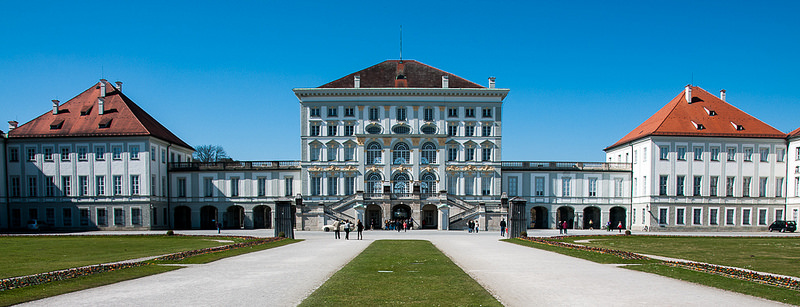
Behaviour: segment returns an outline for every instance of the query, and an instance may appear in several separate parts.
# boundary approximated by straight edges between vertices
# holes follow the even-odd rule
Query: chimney
[[[98,97],[98,115],[103,115],[104,113],[104,98],[102,97]]]
[[[449,88],[449,76],[445,76],[447,75],[443,76],[442,77],[442,88]]]
[[[497,78],[493,77],[489,77],[489,88],[495,88],[495,79]]]
[[[720,91],[720,98],[722,101],[726,101],[726,91],[727,90],[723,89],[721,90]]]
[[[115,82],[117,86],[117,89],[120,93],[122,90],[122,86],[123,82],[121,81],[117,81]]]
[[[105,79],[100,79],[100,97],[105,97],[106,95],[106,84],[107,80]]]
[[[360,76],[356,75],[355,77],[354,75],[354,88],[360,88]]]
[[[685,98],[687,103],[691,104],[692,102],[692,86],[691,84],[687,84],[685,88]]]
[[[8,130],[9,132],[17,128],[19,122],[11,120],[13,121],[8,121],[9,127],[8,125]]]
[[[58,114],[59,100],[54,100],[56,99],[52,100],[52,105],[53,109],[52,113],[53,115],[57,115]]]

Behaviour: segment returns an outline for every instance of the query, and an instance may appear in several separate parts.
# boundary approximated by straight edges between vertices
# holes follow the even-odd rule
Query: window
[[[743,197],[750,197],[751,183],[751,177],[743,177]]]
[[[122,176],[116,175],[115,174],[112,178],[113,182],[113,195],[121,195],[122,193]]]
[[[62,213],[62,222],[63,226],[68,227],[72,226],[72,212],[71,208],[63,208]]]
[[[70,150],[69,147],[62,147],[60,148],[61,154],[61,161],[69,161],[70,157],[69,159]]]
[[[433,121],[434,119],[434,109],[432,108],[425,108],[423,112],[423,116],[425,121]]]
[[[727,161],[735,161],[736,149],[735,147],[728,147],[727,150]]]
[[[680,160],[686,160],[686,147],[682,146],[678,146],[677,149],[677,159]]]
[[[19,162],[19,150],[16,148],[9,148],[9,157],[8,161],[11,162]]]
[[[668,208],[659,208],[659,224],[662,225],[667,225],[668,217]]]
[[[492,126],[491,124],[484,124],[482,127],[482,135],[483,137],[487,137],[491,136]]]
[[[344,127],[344,136],[353,136],[354,134],[354,125],[352,124],[346,124]]]
[[[186,197],[187,195],[187,191],[186,178],[178,178],[177,181],[177,196],[180,197]]]
[[[543,177],[535,177],[534,182],[535,180],[535,196],[544,196],[545,192],[545,178]]]
[[[204,192],[204,196],[207,197],[213,197],[213,188],[214,190],[213,182],[213,178],[211,177],[205,177],[203,178]]]
[[[156,161],[156,148],[155,146],[151,146],[150,156],[151,160],[152,161]]]
[[[139,208],[131,208],[131,223],[134,225],[141,225],[141,209]]]
[[[420,187],[423,194],[437,193],[437,186],[436,177],[434,174],[430,173],[426,173],[422,175]]]
[[[44,161],[53,161],[53,156],[52,158],[53,152],[53,148],[49,147],[45,147],[44,150]]]
[[[742,209],[742,225],[750,225],[751,223],[751,219],[750,221],[751,215],[751,209]]]
[[[155,196],[156,194],[157,179],[156,175],[151,175],[150,188],[149,195],[151,196]]]
[[[718,176],[711,176],[709,182],[710,188],[709,192],[709,196],[717,196],[718,194]]]
[[[327,148],[327,161],[337,161],[338,147],[338,145],[334,143],[330,144],[329,144]]]
[[[663,160],[668,160],[669,147],[667,146],[660,146],[660,159]]]
[[[433,164],[437,163],[437,159],[436,158],[437,154],[435,145],[434,144],[430,142],[425,142],[427,143],[424,143],[421,149],[421,159],[420,164]]]
[[[701,190],[702,184],[701,186],[702,180],[702,176],[694,176],[693,179],[693,196],[701,196]]]
[[[643,147],[643,151],[642,160],[643,162],[647,162],[647,157],[648,157],[647,153],[647,149],[648,149],[646,146],[644,149]]]
[[[63,196],[70,196],[72,195],[71,190],[71,176],[62,176],[62,188]]]
[[[593,197],[597,196],[597,178],[589,178],[588,185],[588,196]]]
[[[112,159],[115,160],[119,160],[121,159],[122,147],[120,146],[112,146]]]
[[[718,225],[718,209],[714,208],[710,208],[712,209],[709,209],[709,224],[712,225]]]
[[[781,209],[776,209],[775,212],[775,219],[778,220],[782,220],[784,219],[783,210]]]
[[[131,175],[130,180],[131,188],[130,195],[139,195],[140,193],[140,180],[139,182],[140,176],[138,175]]]
[[[777,179],[776,177],[775,192],[775,197],[782,197],[783,195],[782,190],[783,192],[784,178],[778,177]]]
[[[124,210],[121,208],[114,208],[114,225],[117,226],[124,226]]]
[[[456,161],[458,156],[458,147],[456,146],[448,146],[447,151],[447,161]]]
[[[475,108],[465,108],[465,117],[474,118],[475,116]]]
[[[338,108],[336,107],[327,107],[327,116],[330,117],[337,117],[338,115]]]
[[[130,159],[133,160],[138,160],[139,158],[139,146],[137,145],[131,145],[130,147],[129,145],[130,155]]]
[[[89,209],[87,208],[80,208],[79,210],[80,222],[80,226],[88,226],[89,224],[90,216]]]
[[[436,126],[432,125],[426,125],[421,128],[422,133],[427,134],[435,134],[437,130]]]
[[[448,136],[457,136],[458,126],[454,124],[450,124],[449,126],[448,124]]]
[[[731,176],[726,178],[726,195],[727,197],[731,197],[734,196],[734,191],[735,177],[734,177]]]
[[[474,161],[475,152],[475,148],[471,146],[467,146],[466,148],[465,146],[465,161]]]
[[[310,136],[319,136],[320,134],[320,126],[316,123],[312,123],[310,127]]]
[[[382,163],[381,159],[382,149],[379,143],[375,142],[371,142],[367,147],[366,152],[366,163],[367,165],[376,164],[380,164]]]
[[[710,158],[711,161],[719,161],[719,157],[720,149],[719,147],[711,147],[711,151]]]
[[[761,225],[766,225],[767,223],[767,209],[759,209],[758,212],[758,224]]]
[[[355,145],[354,145],[350,143],[346,143],[344,147],[344,160],[347,161],[351,161],[355,160]]]
[[[483,148],[482,146],[482,161],[491,161],[491,159],[492,147],[488,146],[484,146]]]
[[[105,194],[105,176],[96,176],[96,189],[95,189],[97,197],[98,196],[104,196]]]
[[[338,193],[338,178],[336,177],[327,177],[327,181],[328,185],[327,195],[331,196],[339,194]]]
[[[79,176],[79,191],[78,189],[79,196],[84,196],[89,195],[88,177],[86,176]]]
[[[237,177],[231,177],[230,180],[230,193],[231,197],[235,197],[239,196],[239,178]]]
[[[624,188],[623,179],[621,178],[615,178],[614,181],[615,197],[623,197],[624,195]]]
[[[517,192],[518,190],[517,181],[518,183],[518,178],[516,177],[508,177],[508,195],[511,196],[519,196]]]
[[[759,180],[759,197],[766,197],[767,185],[768,178],[766,177],[760,177]]]
[[[365,181],[365,192],[368,193],[377,194],[381,194],[383,190],[382,185],[382,178],[380,174],[374,173],[370,173]]]
[[[319,176],[312,176],[311,179],[311,183],[310,190],[311,188],[310,194],[316,196],[321,194],[321,177]]]
[[[769,148],[760,148],[760,162],[768,162]]]
[[[633,152],[633,162],[634,164],[638,163],[638,152],[639,151],[635,150]]]
[[[351,176],[348,176],[344,177],[344,184],[345,192],[344,190],[345,195],[353,195],[355,191],[355,177]]]
[[[796,160],[799,161],[800,161],[800,147],[796,147]]]
[[[28,196],[30,197],[34,197],[38,196],[38,186],[37,177],[35,176],[28,176]]]
[[[28,148],[26,149],[27,153],[27,161],[36,161],[36,149],[34,148]]]
[[[337,134],[337,130],[338,126],[334,123],[328,123],[327,130],[327,136],[336,136]]]
[[[685,176],[684,176],[678,175],[680,176],[676,176],[676,195],[679,196],[684,196],[685,178]]]
[[[365,129],[367,133],[372,134],[380,134],[382,129],[381,128],[379,125],[375,124],[373,125],[367,126],[366,129]]]
[[[744,148],[744,161],[749,162],[753,161],[752,160],[753,148],[751,148],[747,147],[749,148]]]
[[[392,158],[393,164],[405,164],[410,163],[410,152],[409,148],[407,144],[402,142],[400,142],[394,145],[392,154]]]
[[[474,185],[475,177],[474,177],[469,176],[464,178],[464,194],[467,195],[474,195]]]
[[[569,177],[562,177],[562,197],[567,197],[571,196],[571,178]]]
[[[285,177],[284,180],[284,195],[287,196],[291,196],[293,193],[293,178],[291,177]]]
[[[485,118],[491,118],[492,116],[492,109],[487,107],[483,107],[485,108],[482,108],[482,117]]]
[[[344,110],[344,116],[347,117],[354,117],[355,115],[355,108],[353,107],[345,107]]]
[[[702,209],[698,208],[694,208],[692,211],[692,217],[693,225],[701,225],[702,223]]]
[[[448,108],[448,117],[451,118],[458,117],[459,115],[458,108]]]
[[[407,119],[407,109],[403,107],[398,107],[396,110],[396,120],[401,121],[406,121]]]
[[[320,159],[321,146],[318,144],[314,144],[310,145],[310,152],[309,161],[319,161]]]
[[[476,127],[472,125],[469,125],[465,126],[465,136],[471,137],[474,136],[475,128]]]
[[[676,224],[679,225],[684,225],[685,223],[685,209],[683,208],[676,208]]]
[[[668,175],[661,175],[660,178],[659,191],[659,195],[663,196],[667,195],[667,189],[668,179]]]
[[[702,159],[703,147],[694,147],[694,152],[693,159],[696,161],[702,161]]]
[[[97,222],[98,226],[106,226],[108,225],[107,218],[107,213],[105,208],[97,208],[97,215],[96,213],[97,218]]]
[[[786,150],[782,148],[778,148],[776,152],[776,161],[779,162],[784,162],[785,160]]]
[[[320,117],[320,108],[318,107],[312,107],[309,109],[309,113],[310,117]]]
[[[379,118],[379,109],[375,107],[371,107],[370,109],[369,107],[369,120],[373,121],[377,121]]]
[[[18,176],[10,176],[10,187],[9,196],[14,197],[20,197],[21,186],[20,177]]]

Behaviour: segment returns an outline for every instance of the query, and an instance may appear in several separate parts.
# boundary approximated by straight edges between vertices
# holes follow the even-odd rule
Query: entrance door
[[[438,225],[437,212],[438,210],[436,206],[432,204],[427,204],[422,209],[422,216],[421,227],[424,229],[437,229]]]
[[[562,206],[557,209],[557,220],[556,222],[558,223],[557,228],[559,228],[561,223],[564,221],[568,222],[567,223],[567,229],[573,229],[574,221],[574,209],[571,207]]]
[[[382,229],[383,225],[382,216],[382,211],[380,206],[373,204],[367,205],[366,213],[366,217],[365,226],[369,229]]]
[[[598,229],[601,227],[600,222],[600,209],[596,207],[588,207],[583,210],[583,229]]]

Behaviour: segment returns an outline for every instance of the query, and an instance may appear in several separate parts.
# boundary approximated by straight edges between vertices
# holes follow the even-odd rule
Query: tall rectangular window
[[[328,117],[337,117],[338,115],[338,108],[336,107],[327,107]]]
[[[87,226],[89,225],[90,217],[90,213],[88,208],[81,208],[79,209],[80,221],[80,226]]]
[[[204,177],[203,179],[204,185],[203,183],[204,189],[204,196],[207,197],[213,197],[213,188],[214,190],[213,182],[213,178],[211,177]]]
[[[733,197],[734,195],[735,177],[730,176],[726,178],[726,196],[729,197]]]
[[[545,192],[545,178],[543,177],[535,177],[535,196],[544,196]]]
[[[53,148],[49,147],[44,147],[44,161],[50,162],[53,161]]]
[[[571,196],[571,178],[569,177],[562,177],[562,197],[567,197]]]
[[[79,176],[79,196],[84,196],[89,195],[88,176]]]
[[[337,125],[333,123],[329,123],[327,127],[328,129],[328,136],[336,136],[337,134]]]
[[[508,177],[508,195],[511,196],[519,196],[517,192],[518,190],[517,181],[518,183],[518,178],[516,177]]]
[[[676,195],[679,196],[684,196],[685,178],[685,176],[679,176],[676,176]]]
[[[21,195],[21,181],[19,176],[10,176],[10,187],[9,196],[14,197],[20,197]]]
[[[693,196],[701,196],[702,178],[702,176],[694,176],[693,179]]]
[[[107,216],[107,212],[105,208],[97,208],[97,215],[96,213],[97,219],[97,225],[100,226],[107,226],[108,224]]]
[[[139,208],[131,208],[131,223],[134,225],[141,225],[141,209]]]
[[[751,223],[751,210],[749,209],[742,209],[742,225],[750,225]]]
[[[457,135],[458,127],[457,125],[453,124],[449,125],[448,126],[448,136],[455,136]]]
[[[310,146],[310,155],[309,160],[312,161],[320,161],[321,147],[319,144],[313,144],[311,145]]]
[[[759,209],[758,212],[758,224],[763,226],[767,224],[767,209]]]
[[[677,159],[680,160],[686,160],[686,147],[682,146],[678,146],[677,149]]]
[[[186,197],[187,195],[187,191],[186,178],[178,178],[177,183],[177,196],[180,197]]]
[[[676,208],[676,224],[679,225],[684,225],[685,223],[685,209],[683,208]]]
[[[312,123],[310,127],[310,136],[319,136],[320,134],[320,127],[318,124],[314,123]]]
[[[783,162],[785,161],[786,151],[785,149],[781,148],[776,150],[776,161],[779,162]]]
[[[8,161],[11,162],[19,162],[19,149],[17,148],[9,148],[8,151]]]
[[[338,146],[335,144],[329,144],[327,147],[327,161],[335,161],[337,160]]]
[[[113,190],[113,195],[121,195],[122,193],[122,176],[116,175],[115,174],[112,178]]]
[[[735,161],[736,152],[736,148],[734,147],[728,147],[727,150],[727,161]]]
[[[648,158],[647,150],[648,148],[646,147],[644,148],[643,149],[642,160],[643,162],[647,162],[647,156]]]
[[[344,136],[353,136],[354,134],[354,125],[352,124],[346,124],[344,127]]]
[[[311,181],[310,190],[311,188],[310,194],[316,196],[321,194],[321,177],[317,176],[313,176],[311,177]]]
[[[474,161],[475,149],[474,147],[466,147],[465,150],[465,161]]]
[[[338,177],[327,177],[327,181],[328,185],[327,195],[333,196],[338,194]]]
[[[696,161],[702,161],[702,159],[703,147],[694,147],[694,152],[693,159]]]
[[[401,121],[406,121],[407,119],[407,109],[403,107],[397,107],[396,112],[396,120]]]
[[[668,175],[662,175],[660,176],[659,187],[659,195],[663,196],[667,195],[667,189],[668,179]]]
[[[668,160],[669,148],[669,146],[660,146],[660,159],[663,160]]]
[[[728,225],[735,225],[735,209],[731,208],[727,208],[726,211],[726,219],[725,224]]]
[[[744,148],[744,156],[743,160],[747,162],[751,162],[752,160],[753,148],[747,147],[748,148]]]
[[[448,108],[448,117],[450,118],[454,118],[459,116],[458,108]]]
[[[265,196],[266,194],[266,178],[264,177],[259,177],[257,178],[258,190],[258,196]]]
[[[239,178],[237,177],[231,177],[230,180],[230,193],[231,197],[235,197],[239,196]]]
[[[491,118],[492,116],[492,108],[487,107],[483,107],[485,108],[482,108],[482,117],[485,118]]]
[[[447,149],[448,157],[448,161],[455,161],[457,160],[458,152],[458,148],[454,146],[449,146]]]
[[[61,152],[61,161],[69,161],[70,159],[70,148],[68,147],[62,147],[60,148]]]
[[[667,225],[668,223],[668,208],[659,208],[659,224],[662,225]]]
[[[139,158],[139,146],[137,145],[131,145],[130,147],[129,145],[130,159],[133,160],[138,160]]]
[[[30,197],[34,197],[38,196],[38,186],[37,177],[35,176],[28,176],[28,196]]]
[[[597,178],[589,178],[588,185],[588,196],[593,197],[597,196]]]
[[[427,121],[433,121],[434,119],[434,109],[432,108],[425,108],[423,112],[424,112],[424,120]]]
[[[624,192],[624,186],[623,179],[621,178],[615,178],[614,181],[615,193],[615,197],[623,197],[625,193]]]
[[[698,208],[695,208],[691,211],[693,211],[692,215],[693,225],[701,225],[702,223],[702,209]]]
[[[743,185],[742,189],[743,191],[742,196],[745,197],[750,197],[751,183],[751,177],[743,177]]]
[[[379,118],[379,109],[375,107],[370,107],[368,113],[369,111],[369,120],[373,121],[377,121]]]
[[[287,196],[291,196],[293,193],[293,178],[291,177],[285,177],[284,180],[284,195]]]
[[[72,195],[71,190],[71,176],[62,176],[62,188],[63,196],[70,196]]]
[[[481,179],[481,195],[491,195],[491,177],[487,176],[482,176]]]
[[[709,224],[712,225],[717,225],[718,223],[718,209],[714,208],[710,208],[712,209],[709,209]]]
[[[469,136],[468,137],[474,136],[475,126],[471,125],[467,125],[466,127],[465,125],[465,136]]]
[[[718,194],[718,181],[719,177],[717,176],[711,176],[709,182],[710,189],[709,192],[709,196],[717,196]]]
[[[36,149],[34,148],[27,148],[27,161],[36,161]]]
[[[474,118],[475,116],[475,109],[473,108],[465,108],[465,117]]]
[[[125,225],[124,210],[121,208],[114,208],[114,225],[117,226],[123,226]]]
[[[150,186],[149,196],[156,196],[157,179],[156,175],[151,175]]]
[[[768,162],[769,148],[760,148],[760,162]]]
[[[63,226],[68,227],[72,226],[72,212],[71,208],[63,208],[62,211],[62,222]]]
[[[321,112],[319,107],[313,107],[309,108],[309,116],[312,117],[320,117],[321,115],[320,111]]]
[[[345,107],[344,110],[344,116],[347,117],[354,117],[355,115],[355,108],[353,107]]]
[[[131,175],[130,178],[131,189],[130,194],[133,195],[140,195],[140,176],[138,175]]]
[[[776,177],[775,192],[775,197],[783,197],[783,193],[784,178],[780,177],[778,177],[777,179]]]
[[[355,192],[355,177],[351,176],[346,176],[347,177],[344,177],[345,186],[344,184],[345,191],[345,195],[353,195]]]
[[[465,195],[474,195],[474,186],[475,178],[473,177],[465,177],[464,183]]]
[[[112,146],[112,159],[115,160],[120,160],[122,155],[122,147],[120,146]]]
[[[767,189],[768,177],[760,177],[759,180],[759,197],[764,197],[768,196],[766,194]]]
[[[347,161],[351,161],[355,160],[355,148],[354,144],[346,143],[344,147],[344,160]]]
[[[447,179],[448,185],[447,191],[449,195],[450,194],[454,195],[458,194],[457,183],[458,182],[456,177],[451,177]]]
[[[151,160],[152,161],[156,161],[156,148],[155,146],[151,146],[150,156]]]
[[[483,137],[487,137],[491,136],[492,125],[490,124],[484,124],[482,127],[482,135]]]
[[[104,196],[105,194],[105,176],[100,175],[102,176],[96,176],[96,185],[95,189],[97,197],[98,196]]]

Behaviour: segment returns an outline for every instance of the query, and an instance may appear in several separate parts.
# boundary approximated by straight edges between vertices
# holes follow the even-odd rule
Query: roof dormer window
[[[730,122],[734,128],[738,131],[742,131],[745,130],[743,126],[741,125],[739,125],[733,122]]]
[[[98,125],[98,128],[104,129],[105,128],[109,128],[112,121],[112,119],[110,118],[103,118]]]
[[[709,110],[708,108],[704,107],[704,109],[709,116],[716,116],[717,114],[718,113],[713,110]]]
[[[697,130],[704,130],[705,128],[703,124],[699,124],[693,121],[691,121],[691,122],[696,129]]]
[[[83,106],[80,112],[80,115],[83,116],[89,115],[90,111],[91,113],[92,105],[86,105],[84,106]]]
[[[50,129],[53,130],[61,129],[63,125],[64,121],[64,119],[55,119],[50,125]]]

